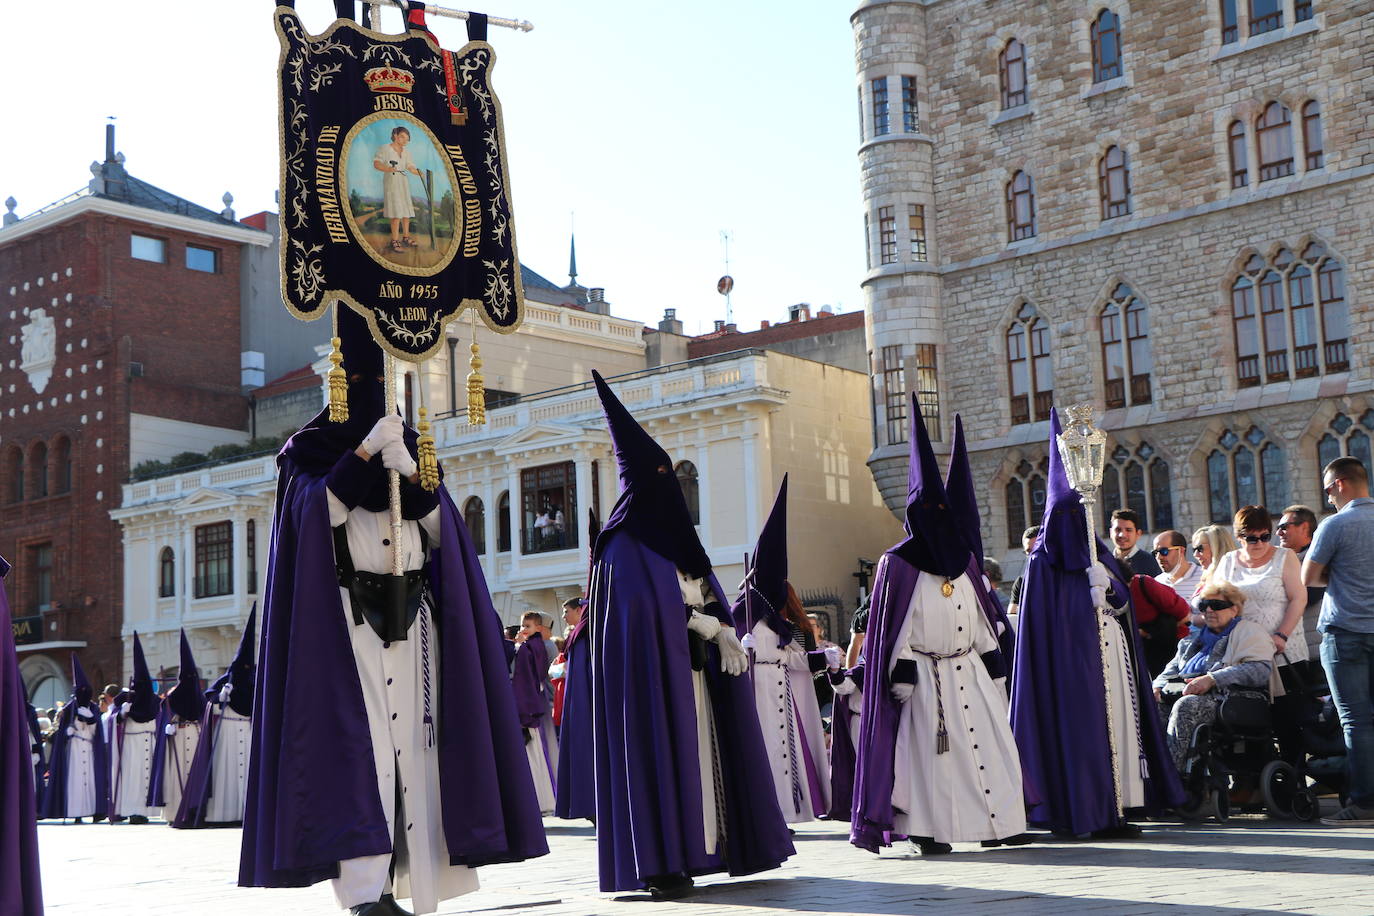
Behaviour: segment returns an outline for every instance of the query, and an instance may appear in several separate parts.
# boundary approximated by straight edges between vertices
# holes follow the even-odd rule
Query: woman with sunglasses
[[[1266,629],[1241,614],[1247,600],[1242,590],[1229,582],[1215,581],[1204,585],[1193,605],[1204,617],[1205,625],[1180,643],[1176,654],[1153,683],[1155,697],[1167,711],[1166,698],[1173,701],[1166,730],[1170,752],[1177,767],[1182,771],[1190,741],[1197,727],[1214,721],[1222,698],[1234,690],[1262,691],[1272,685],[1272,650]]]
[[[1306,590],[1301,577],[1301,565],[1294,551],[1279,546],[1273,535],[1273,522],[1269,512],[1263,506],[1245,506],[1235,514],[1234,528],[1240,547],[1220,558],[1212,578],[1234,583],[1246,595],[1247,617],[1265,629],[1273,644],[1275,664],[1279,669],[1308,658],[1308,648],[1301,622],[1306,603]],[[1276,698],[1284,693],[1281,685],[1275,693]]]

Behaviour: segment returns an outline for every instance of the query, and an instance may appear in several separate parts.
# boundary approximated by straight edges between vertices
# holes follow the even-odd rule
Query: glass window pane
[[[1270,442],[1261,450],[1261,460],[1263,475],[1265,505],[1275,512],[1281,510],[1287,502],[1288,489],[1286,469],[1282,449]]]
[[[1133,461],[1126,465],[1124,474],[1125,482],[1125,505],[1139,514],[1148,523],[1148,510],[1145,489],[1145,476],[1143,467],[1137,462]]]
[[[186,246],[186,268],[193,270],[210,273],[216,273],[218,268],[218,252],[212,249],[204,248],[191,245]]]
[[[1171,487],[1168,464],[1162,460],[1157,460],[1150,465],[1151,502],[1154,516],[1148,523],[1153,531],[1159,532],[1173,527],[1172,502]]]
[[[1030,496],[1030,518],[1028,524],[1037,524],[1042,520],[1046,502],[1046,487],[1045,478],[1039,474],[1035,474],[1028,480],[1028,488]]]
[[[1021,534],[1030,523],[1026,520],[1023,481],[1018,478],[1013,478],[1006,485],[1005,489],[1006,511],[1006,520],[1008,535],[1008,548],[1015,548],[1020,546]]]
[[[1259,490],[1259,484],[1254,453],[1246,448],[1239,448],[1234,455],[1235,489],[1238,506],[1254,505],[1259,504],[1260,499]]]
[[[1337,437],[1328,432],[1319,441],[1317,446],[1318,482],[1317,486],[1320,496],[1316,504],[1326,508],[1327,502],[1320,482],[1325,467],[1331,462],[1342,456],[1341,442]]]
[[[1207,463],[1210,521],[1215,524],[1230,524],[1232,517],[1230,490],[1230,480],[1227,457],[1224,452],[1214,451],[1208,456]]]
[[[1370,438],[1363,432],[1358,430],[1347,438],[1347,451],[1350,456],[1359,459],[1364,465],[1368,469],[1374,466],[1371,462],[1371,447]]]
[[[1110,515],[1116,509],[1122,507],[1120,482],[1118,469],[1114,466],[1110,465],[1104,468],[1102,488],[1101,505],[1102,517],[1101,521],[1102,531],[1106,532],[1110,527]]]
[[[161,263],[165,261],[165,240],[137,235],[131,235],[131,256],[136,259]]]

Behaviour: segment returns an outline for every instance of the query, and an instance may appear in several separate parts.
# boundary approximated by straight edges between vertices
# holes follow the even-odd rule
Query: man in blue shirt
[[[1320,525],[1303,565],[1303,581],[1308,587],[1327,586],[1317,629],[1322,632],[1321,655],[1344,732],[1350,781],[1349,805],[1321,823],[1333,826],[1374,826],[1374,499],[1370,498],[1368,472],[1359,459],[1344,457],[1329,463],[1322,474],[1326,496],[1338,511]]]

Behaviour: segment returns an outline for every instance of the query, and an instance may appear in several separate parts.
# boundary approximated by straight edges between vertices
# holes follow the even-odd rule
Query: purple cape
[[[1047,504],[1040,537],[1028,560],[1022,593],[1011,704],[1011,721],[1023,764],[1024,778],[1040,793],[1040,803],[1029,807],[1029,823],[1076,835],[1116,827],[1122,820],[1116,814],[1097,611],[1093,606],[1086,572],[1090,559],[1084,508],[1078,495],[1068,484],[1053,436],[1058,432],[1057,415],[1052,423]],[[1148,771],[1145,781],[1146,812],[1153,813],[1183,803],[1180,779],[1169,755],[1132,610],[1128,607],[1123,615],[1113,618],[1123,629],[1132,658],[1142,744]],[[1099,540],[1098,558],[1118,582],[1115,591],[1129,603],[1128,576]]]
[[[529,729],[539,729],[551,714],[551,698],[549,692],[548,669],[550,665],[547,648],[542,637],[536,636],[524,641],[517,650],[512,671],[512,683],[517,711],[521,727]]]
[[[850,736],[851,722],[854,715],[849,707],[848,697],[836,693],[833,700],[830,754],[831,794],[831,804],[826,816],[829,820],[851,821],[856,757],[856,749]],[[864,662],[861,658],[857,666],[844,673],[862,683]]]
[[[66,811],[68,748],[69,739],[66,730],[73,722],[77,708],[82,706],[94,713],[95,731],[92,739],[96,789],[96,815],[107,815],[109,795],[109,763],[103,729],[100,722],[99,706],[93,699],[93,693],[77,658],[73,654],[74,694],[59,715],[49,755],[49,776],[42,798],[41,817],[47,819],[60,819],[68,816]]]
[[[169,821],[170,826],[177,828],[197,828],[220,824],[205,821],[205,809],[212,794],[214,751],[222,718],[220,704],[207,700],[201,720],[202,733],[186,778],[181,800],[177,811]]]
[[[0,797],[5,801],[0,807],[0,912],[10,916],[39,916],[43,911],[36,826],[36,813],[31,752],[33,742],[30,731],[27,695],[19,671],[12,630],[0,626],[0,696]],[[0,621],[10,621],[10,610],[4,588],[0,582]],[[0,580],[8,570],[8,564],[0,557]]]
[[[300,471],[285,454],[279,458],[279,479],[268,571],[253,713],[253,740],[248,781],[239,881],[243,886],[305,886],[337,875],[339,860],[393,851],[379,795],[361,689],[339,590],[323,476]],[[526,859],[548,853],[543,827],[519,729],[498,619],[465,526],[446,489],[440,486],[441,543],[431,556],[431,581],[439,639],[440,711],[438,734],[442,821],[452,864],[477,865]]]
[[[559,761],[555,815],[562,819],[596,819],[596,802],[594,772],[594,744],[592,719],[591,649],[585,634],[589,618],[585,608],[584,615],[565,642],[565,681],[561,722],[559,733]]]
[[[741,876],[777,867],[794,852],[776,797],[758,723],[750,678],[722,674],[717,646],[708,642],[705,669],[719,750],[727,839],[713,856],[705,852],[692,671],[684,606],[673,562],[645,547],[627,530],[618,529],[614,518],[598,538],[590,604],[592,691],[600,886],[603,892],[644,888],[647,877],[668,874],[699,875],[722,871]],[[721,601],[717,617],[729,627]]]

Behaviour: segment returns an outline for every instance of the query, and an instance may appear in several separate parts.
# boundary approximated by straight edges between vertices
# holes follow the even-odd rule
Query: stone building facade
[[[870,367],[875,389],[873,475],[894,510],[905,499],[905,394],[917,388],[938,444],[947,444],[954,412],[962,414],[983,493],[985,543],[1014,570],[1020,563],[1019,530],[1040,520],[1050,404],[1093,403],[1110,438],[1104,511],[1126,504],[1143,511],[1151,530],[1226,522],[1242,504],[1321,506],[1320,465],[1341,453],[1368,458],[1374,430],[1369,307],[1374,255],[1374,17],[1367,5],[1303,0],[1180,0],[1017,3],[1010,0],[873,0],[853,13],[862,135],[859,150],[868,259],[864,280]]]

